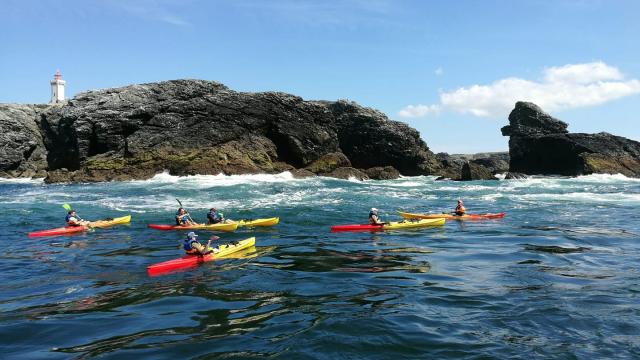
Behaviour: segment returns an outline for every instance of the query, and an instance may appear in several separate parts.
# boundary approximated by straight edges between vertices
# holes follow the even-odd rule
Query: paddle
[[[186,210],[181,202],[177,197],[176,199],[179,204],[182,209],[183,207],[183,211],[184,209],[188,218],[193,224],[197,224],[190,216],[189,212]]]

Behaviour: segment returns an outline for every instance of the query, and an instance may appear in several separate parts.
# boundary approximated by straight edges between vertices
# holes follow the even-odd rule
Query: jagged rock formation
[[[277,92],[247,93],[232,91],[220,83],[197,80],[176,80],[81,93],[61,106],[6,105],[0,108],[1,145],[5,152],[0,165],[0,171],[7,176],[30,176],[48,171],[48,182],[144,179],[164,170],[176,175],[209,174],[271,173],[289,170],[298,176],[307,176],[311,173],[340,177],[368,178],[367,174],[360,169],[394,167],[385,171],[371,170],[375,177],[432,174],[443,171],[443,166],[420,138],[418,132],[405,124],[390,120],[381,112],[346,101],[306,101],[296,96]]]
[[[45,176],[47,167],[46,154],[38,122],[39,116],[49,107],[42,105],[0,104],[0,177],[24,177]]]
[[[620,173],[627,176],[640,177],[640,142],[635,141],[606,133],[591,134],[579,133],[568,133],[567,124],[546,114],[542,109],[532,103],[524,102],[517,102],[514,109],[509,116],[509,124],[501,129],[504,136],[509,136],[510,171],[528,174],[555,174],[572,176],[595,173]]]

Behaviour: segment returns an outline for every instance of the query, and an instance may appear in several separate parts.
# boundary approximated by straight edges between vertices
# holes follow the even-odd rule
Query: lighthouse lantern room
[[[63,102],[65,98],[64,91],[66,81],[62,80],[60,71],[59,70],[54,74],[54,79],[50,81],[51,87],[51,98],[50,103],[56,103]]]

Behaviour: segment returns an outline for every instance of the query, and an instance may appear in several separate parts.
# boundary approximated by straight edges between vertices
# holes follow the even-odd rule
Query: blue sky
[[[569,123],[571,131],[595,132],[604,131],[640,140],[640,40],[640,1],[427,1],[355,0],[333,1],[272,0],[200,1],[191,0],[33,1],[4,0],[0,2],[0,80],[0,102],[36,103],[49,101],[49,81],[57,68],[63,73],[69,96],[85,90],[180,78],[194,78],[219,81],[238,91],[283,91],[311,99],[349,99],[385,112],[390,118],[406,122],[419,130],[432,151],[453,153],[507,150],[507,140],[498,130],[507,123],[507,115],[516,99],[533,100],[557,117]]]

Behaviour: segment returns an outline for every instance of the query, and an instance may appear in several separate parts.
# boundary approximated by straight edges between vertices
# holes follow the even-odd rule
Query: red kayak
[[[194,267],[201,263],[210,261],[224,257],[234,253],[248,248],[255,245],[255,237],[253,237],[234,243],[226,244],[218,246],[216,249],[211,249],[215,252],[202,256],[192,255],[185,255],[184,257],[151,265],[147,267],[148,274],[151,276],[156,276],[175,271]]]
[[[71,234],[76,233],[83,232],[88,230],[88,226],[67,226],[65,227],[57,228],[53,229],[38,231],[28,233],[28,237],[36,237],[51,236]]]
[[[84,225],[80,226],[69,226],[58,228],[46,230],[36,231],[28,233],[28,237],[56,236],[61,235],[67,235],[87,231],[89,227],[98,228],[102,228],[109,227],[114,225],[123,224],[128,224],[131,220],[131,215],[121,217],[104,220],[100,220],[91,222],[90,221],[89,226]]]

